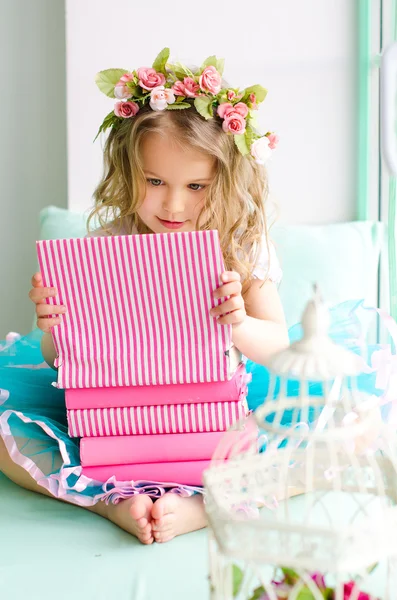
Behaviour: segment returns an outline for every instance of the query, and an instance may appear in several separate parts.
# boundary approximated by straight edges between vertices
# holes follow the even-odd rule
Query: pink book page
[[[118,483],[134,481],[136,483],[143,481],[158,482],[165,484],[176,484],[196,486],[202,486],[202,474],[210,465],[210,460],[204,460],[200,461],[193,461],[138,464],[122,465],[83,467],[82,474],[90,478],[101,482],[105,482],[114,475]]]
[[[67,409],[80,409],[118,407],[152,406],[172,404],[199,403],[214,401],[219,402],[227,402],[241,400],[246,397],[248,377],[245,367],[242,363],[229,381],[216,382],[191,383],[150,386],[136,386],[111,388],[71,389],[65,391],[65,400]]]
[[[103,466],[115,464],[170,462],[204,460],[211,458],[224,432],[213,432],[211,433],[167,434],[157,435],[121,436],[94,438],[83,438],[80,442],[80,458],[82,466]]]
[[[93,437],[116,436],[171,434],[225,431],[238,420],[244,418],[248,412],[246,400],[231,402],[219,402],[157,406],[78,409],[67,410],[68,432],[70,437]]]
[[[64,304],[69,308],[60,325],[53,328],[53,336],[57,353],[58,387],[69,389],[174,384],[224,381],[230,378],[227,353],[231,346],[231,326],[219,326],[208,311],[220,301],[213,299],[212,293],[220,284],[220,275],[224,269],[217,230],[196,232],[123,236],[112,236],[42,241],[37,242],[37,251],[44,285],[58,289],[58,297],[48,299],[49,304]]]

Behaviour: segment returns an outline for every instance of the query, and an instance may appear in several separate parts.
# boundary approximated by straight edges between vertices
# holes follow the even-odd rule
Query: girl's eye
[[[161,185],[163,182],[161,181],[163,180],[150,178],[146,180],[152,185],[152,186],[157,187]]]
[[[198,191],[204,188],[204,186],[199,184],[196,184],[192,183],[194,184],[189,184],[189,188],[193,190],[194,191]]]

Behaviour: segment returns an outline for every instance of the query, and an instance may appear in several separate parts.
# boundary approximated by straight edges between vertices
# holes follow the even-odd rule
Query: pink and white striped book
[[[91,437],[114,436],[172,434],[225,431],[234,423],[247,415],[248,411],[246,400],[241,401],[149,406],[88,409],[73,409],[67,411],[68,425],[68,432],[70,437]]]
[[[44,286],[56,287],[59,295],[46,301],[51,304],[65,304],[68,309],[59,326],[53,328],[53,337],[58,357],[55,364],[58,368],[58,387],[68,389],[173,384],[224,381],[231,377],[227,353],[231,347],[231,326],[219,326],[208,311],[221,301],[213,299],[213,292],[220,284],[220,274],[225,270],[217,231],[201,231],[125,236],[111,236],[41,241],[37,242],[37,250]]]
[[[138,386],[111,388],[74,389],[66,390],[65,395],[66,408],[71,409],[81,409],[117,407],[150,406],[191,403],[201,403],[213,398],[218,402],[226,402],[242,400],[246,397],[248,377],[244,364],[241,364],[230,380],[219,382],[210,382],[191,384],[177,384],[150,386]]]
[[[212,432],[210,433],[170,434],[156,435],[119,436],[96,438],[83,438],[80,442],[80,457],[82,466],[104,466],[118,464],[169,462],[205,460],[211,458],[221,439],[224,434],[223,432]]]
[[[146,481],[166,483],[178,483],[182,485],[202,486],[202,479],[203,473],[210,465],[210,460],[201,460],[199,461],[192,461],[138,464],[82,467],[82,474],[90,478],[101,482],[105,482],[109,479],[114,476],[118,482],[142,481]]]

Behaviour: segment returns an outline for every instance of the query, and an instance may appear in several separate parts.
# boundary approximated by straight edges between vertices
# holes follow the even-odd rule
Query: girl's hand
[[[231,324],[236,326],[244,321],[246,317],[246,313],[244,300],[241,294],[242,286],[240,279],[240,275],[236,272],[232,271],[229,271],[222,273],[221,278],[223,285],[216,289],[213,294],[214,298],[224,298],[229,296],[229,299],[225,300],[219,305],[211,309],[210,315],[216,317],[219,324]]]
[[[52,297],[56,296],[57,292],[55,288],[44,288],[41,273],[36,273],[32,278],[32,288],[29,293],[29,298],[36,304],[37,325],[42,331],[47,333],[50,332],[53,326],[60,324],[61,320],[61,317],[50,317],[50,315],[55,314],[59,315],[66,312],[66,306],[50,305],[45,302],[46,298]]]

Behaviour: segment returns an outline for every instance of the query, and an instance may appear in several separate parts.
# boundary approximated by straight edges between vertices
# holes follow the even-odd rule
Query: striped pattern
[[[202,231],[198,232],[123,236],[110,236],[37,242],[38,257],[44,285],[56,287],[59,295],[47,301],[53,304],[65,304],[69,309],[62,319],[62,324],[53,329],[54,342],[58,355],[58,388],[86,388],[191,383],[210,381],[224,381],[229,378],[227,357],[224,352],[231,347],[231,326],[217,326],[208,311],[220,301],[213,299],[212,293],[220,284],[219,276],[224,269],[217,231]]]
[[[65,391],[65,401],[67,409],[79,409],[142,406],[153,406],[169,404],[202,403],[215,398],[217,402],[242,400],[246,397],[249,378],[244,364],[240,364],[230,380],[221,382],[211,382],[188,384],[152,386],[139,386],[112,388],[70,389]]]
[[[216,402],[197,404],[164,405],[154,406],[94,409],[67,410],[70,437],[93,437],[144,434],[180,433],[199,432],[224,431],[235,422],[248,414],[246,400],[230,402]]]

